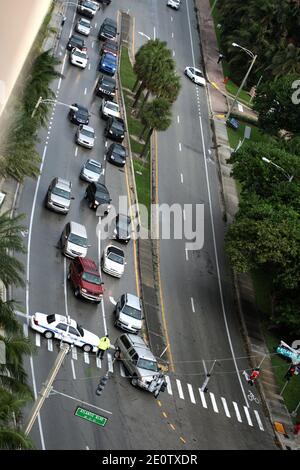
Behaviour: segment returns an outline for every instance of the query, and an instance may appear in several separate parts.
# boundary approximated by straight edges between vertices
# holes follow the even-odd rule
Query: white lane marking
[[[247,420],[249,425],[252,426],[253,426],[253,425],[250,415],[248,408],[245,406],[243,406]]]
[[[216,402],[214,394],[211,392],[209,392],[212,405],[215,412],[217,413],[219,412]]]
[[[108,141],[106,139],[105,144],[105,148],[109,147],[108,146]]]
[[[174,33],[172,31],[171,37],[174,38]]]
[[[176,379],[177,388],[178,388],[179,397],[182,399],[184,399],[183,391],[182,388],[181,383],[179,379]]]
[[[104,306],[104,301],[101,301],[101,306],[103,323],[104,327],[104,334],[107,335],[108,331],[106,321],[105,311]],[[98,233],[98,266],[101,266],[101,232],[99,228]],[[99,216],[99,221],[101,225],[101,219]],[[100,273],[101,275],[101,270]]]
[[[77,156],[78,152],[78,146],[76,146],[75,153],[75,158]]]
[[[177,116],[177,122],[179,123],[180,122],[180,118],[178,114]]]
[[[191,384],[187,384],[188,389],[191,401],[194,404],[196,404],[196,402],[192,386]]]
[[[113,368],[112,355],[109,353],[107,353],[108,367],[109,372],[113,373]]]
[[[175,51],[174,49],[172,53],[173,57],[175,57]]]
[[[96,357],[96,364],[98,368],[101,368],[102,366],[101,361],[99,357]]]
[[[41,345],[41,338],[40,334],[36,332],[35,339],[35,343],[37,347],[40,347]]]
[[[259,426],[260,430],[264,431],[264,428],[261,421],[259,414],[258,414],[257,410],[253,410],[257,421]]]
[[[93,40],[91,46],[93,49],[94,45],[94,41]]]
[[[191,297],[191,304],[193,313],[195,313],[195,310],[193,297]]]
[[[179,145],[179,151],[182,151],[181,143],[179,141],[178,147]]]
[[[84,91],[84,95],[88,94],[87,93],[87,88],[85,88]]]
[[[52,339],[48,339],[47,342],[47,346],[49,351],[52,352],[53,350],[53,341]]]
[[[67,297],[67,272],[66,257],[64,257],[64,270],[63,268],[64,274],[64,294],[65,306],[65,310],[67,318],[71,318],[69,316],[68,310]]]
[[[224,397],[221,397],[221,399],[223,406],[226,416],[230,418],[231,416],[229,412],[229,411],[226,400]]]
[[[104,162],[106,159],[106,154],[104,154]]]
[[[88,66],[88,70],[92,69],[91,68],[91,64],[89,62]]]
[[[120,362],[119,366],[120,364],[120,374],[123,378],[124,377],[126,376],[124,367],[122,363]]]
[[[25,322],[23,325],[23,333],[25,337],[28,337],[28,326]]]
[[[207,408],[207,405],[204,393],[201,389],[198,389],[199,391],[200,396],[202,404],[203,407],[206,408]]]
[[[183,209],[183,214],[184,222],[186,220],[186,216],[185,209]]]
[[[171,15],[171,22],[173,22],[173,17]]]
[[[102,174],[103,175],[105,175],[105,169],[103,167]]]
[[[145,37],[149,40],[151,39],[149,36],[144,33],[139,31],[138,34],[139,34]]]
[[[90,355],[86,352],[84,352],[84,362],[88,364],[90,363],[89,356]]]
[[[156,38],[156,29],[154,25],[153,32],[153,37],[155,41]]]
[[[73,377],[74,380],[76,380],[76,375],[74,363],[73,359],[71,359],[71,365]]]
[[[58,90],[59,90],[61,85],[62,79],[62,77],[60,77],[58,85]]]
[[[232,401],[234,407],[237,418],[238,421],[241,422],[242,422],[242,420],[239,410],[237,403],[233,401],[233,403]]]
[[[109,298],[110,302],[114,305],[118,304],[117,303],[115,300],[112,296],[109,296]]]
[[[181,184],[183,184],[183,174],[181,172]]]
[[[189,260],[188,255],[188,251],[189,250],[185,249],[186,257],[186,261],[188,261]]]
[[[171,384],[169,376],[165,376],[166,381],[167,385],[167,390],[169,394],[169,395],[173,395],[172,391]]]
[[[78,348],[74,347],[72,349],[71,355],[72,353],[72,358],[73,360],[77,360],[78,359],[77,354],[77,349]]]
[[[97,28],[97,23],[95,23],[94,27]]]
[[[246,395],[241,379],[233,348],[227,320],[224,302],[223,292],[220,273],[218,252],[217,249],[214,221],[212,206],[210,183],[208,173],[207,159],[206,155],[206,151],[204,143],[204,135],[203,130],[202,119],[199,115],[199,121],[201,136],[203,152],[203,156],[207,186],[211,224],[216,264],[219,290],[222,311],[227,335],[237,375],[244,398],[246,404],[249,407],[248,401]],[[186,5],[188,20],[190,37],[191,49],[192,53],[193,65],[195,68],[195,57],[192,36],[190,16],[188,4],[186,0]]]

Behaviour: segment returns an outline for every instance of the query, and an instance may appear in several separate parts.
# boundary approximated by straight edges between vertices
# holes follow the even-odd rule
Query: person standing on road
[[[101,361],[103,359],[105,351],[110,348],[110,341],[108,335],[105,336],[101,338],[100,337],[100,341],[98,346],[97,357],[100,357]]]

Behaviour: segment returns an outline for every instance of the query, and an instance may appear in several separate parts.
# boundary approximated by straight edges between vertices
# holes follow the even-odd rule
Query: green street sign
[[[96,414],[88,410],[82,408],[78,406],[75,411],[75,416],[77,416],[92,422],[100,426],[104,427],[107,421],[107,418],[104,417]]]

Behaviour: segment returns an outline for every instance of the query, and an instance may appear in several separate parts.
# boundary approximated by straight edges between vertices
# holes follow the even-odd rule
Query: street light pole
[[[267,163],[272,165],[281,171],[285,175],[289,182],[293,181],[294,175],[290,175],[281,167],[272,161],[265,157],[262,157],[262,160]]]
[[[32,119],[41,103],[50,104],[58,104],[69,108],[75,111],[78,111],[78,108],[75,106],[69,105],[67,104],[54,99],[42,99],[42,97],[40,96],[32,112],[31,117]]]
[[[230,107],[226,115],[226,120],[228,119],[236,102],[241,90],[246,82],[251,71],[257,58],[257,55],[255,55],[249,50],[235,43],[231,43],[234,47],[238,47],[246,52],[252,59],[251,63],[248,69],[240,86]]]

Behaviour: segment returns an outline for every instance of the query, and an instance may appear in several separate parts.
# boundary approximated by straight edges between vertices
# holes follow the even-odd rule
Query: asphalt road
[[[67,357],[54,384],[54,389],[68,396],[53,393],[46,401],[31,434],[38,449],[142,449],[273,448],[269,424],[264,420],[261,408],[257,406],[264,431],[260,429],[251,408],[251,426],[243,410],[245,403],[233,361],[224,323],[208,203],[208,194],[197,102],[201,109],[205,150],[211,145],[205,90],[198,90],[198,100],[194,85],[183,77],[181,94],[173,109],[174,119],[170,130],[158,136],[160,184],[159,191],[160,203],[205,203],[205,243],[202,250],[190,253],[186,261],[184,240],[166,240],[161,243],[161,270],[166,314],[176,374],[170,374],[170,387],[161,398],[161,405],[145,392],[133,389],[119,364],[104,360],[99,368],[94,355],[85,355],[78,349]],[[64,259],[56,246],[65,222],[73,220],[86,225],[90,245],[88,255],[97,261],[107,241],[101,240],[100,250],[96,233],[97,219],[94,212],[89,209],[83,197],[86,184],[79,180],[79,170],[86,158],[92,157],[104,163],[106,183],[116,204],[119,195],[127,195],[125,172],[103,162],[105,143],[103,136],[103,123],[98,114],[101,100],[93,94],[99,60],[97,32],[104,16],[116,17],[120,3],[116,0],[103,12],[99,11],[93,21],[95,27],[87,40],[90,69],[81,70],[65,62],[63,80],[52,83],[58,100],[70,104],[76,102],[87,106],[92,114],[90,123],[95,129],[97,138],[94,150],[76,149],[74,138],[76,127],[68,121],[66,108],[57,104],[48,129],[40,132],[39,153],[45,157],[39,181],[26,181],[19,203],[18,212],[27,214],[29,257],[23,258],[27,271],[28,291],[15,290],[14,297],[27,306],[28,315],[36,312],[68,314],[87,328],[102,337],[107,329],[113,342],[119,333],[113,326],[111,297],[116,299],[124,292],[136,293],[136,277],[132,242],[126,248],[127,263],[125,275],[120,281],[104,275],[105,289],[104,308],[76,299],[66,281],[66,273],[69,261]],[[166,40],[175,53],[178,73],[182,74],[185,65],[192,62],[188,17],[185,0],[180,12],[173,12],[156,0],[124,0],[121,7],[135,17],[134,45],[137,49],[146,39],[139,32]],[[217,169],[212,157],[206,162],[211,191],[211,203],[219,260],[220,276],[226,314],[235,355],[240,358],[246,356],[234,307],[229,269],[223,254],[224,227],[220,207]],[[37,345],[37,353],[28,363],[28,373],[36,393],[40,390],[55,360],[58,345],[29,332],[30,336]],[[48,185],[55,175],[72,180],[75,199],[68,216],[61,216],[44,209],[43,204]],[[99,428],[74,416],[74,410],[82,401],[102,409],[96,412],[109,418],[106,428]],[[209,388],[218,402],[218,412],[212,397],[208,394],[206,407],[201,403],[198,388],[203,384],[205,369],[216,359],[229,359],[216,364]],[[74,6],[68,6],[68,15],[58,49],[62,62],[65,55],[65,47],[74,18]],[[113,372],[101,398],[95,396],[95,387],[108,368],[113,366]],[[195,17],[190,4],[189,9],[196,62],[199,58]],[[220,399],[226,397],[230,417],[220,409]],[[248,366],[246,360],[238,360],[238,369]],[[239,419],[232,402],[236,402],[241,415]],[[195,312],[190,308],[192,296]],[[193,404],[191,389],[195,395]]]

